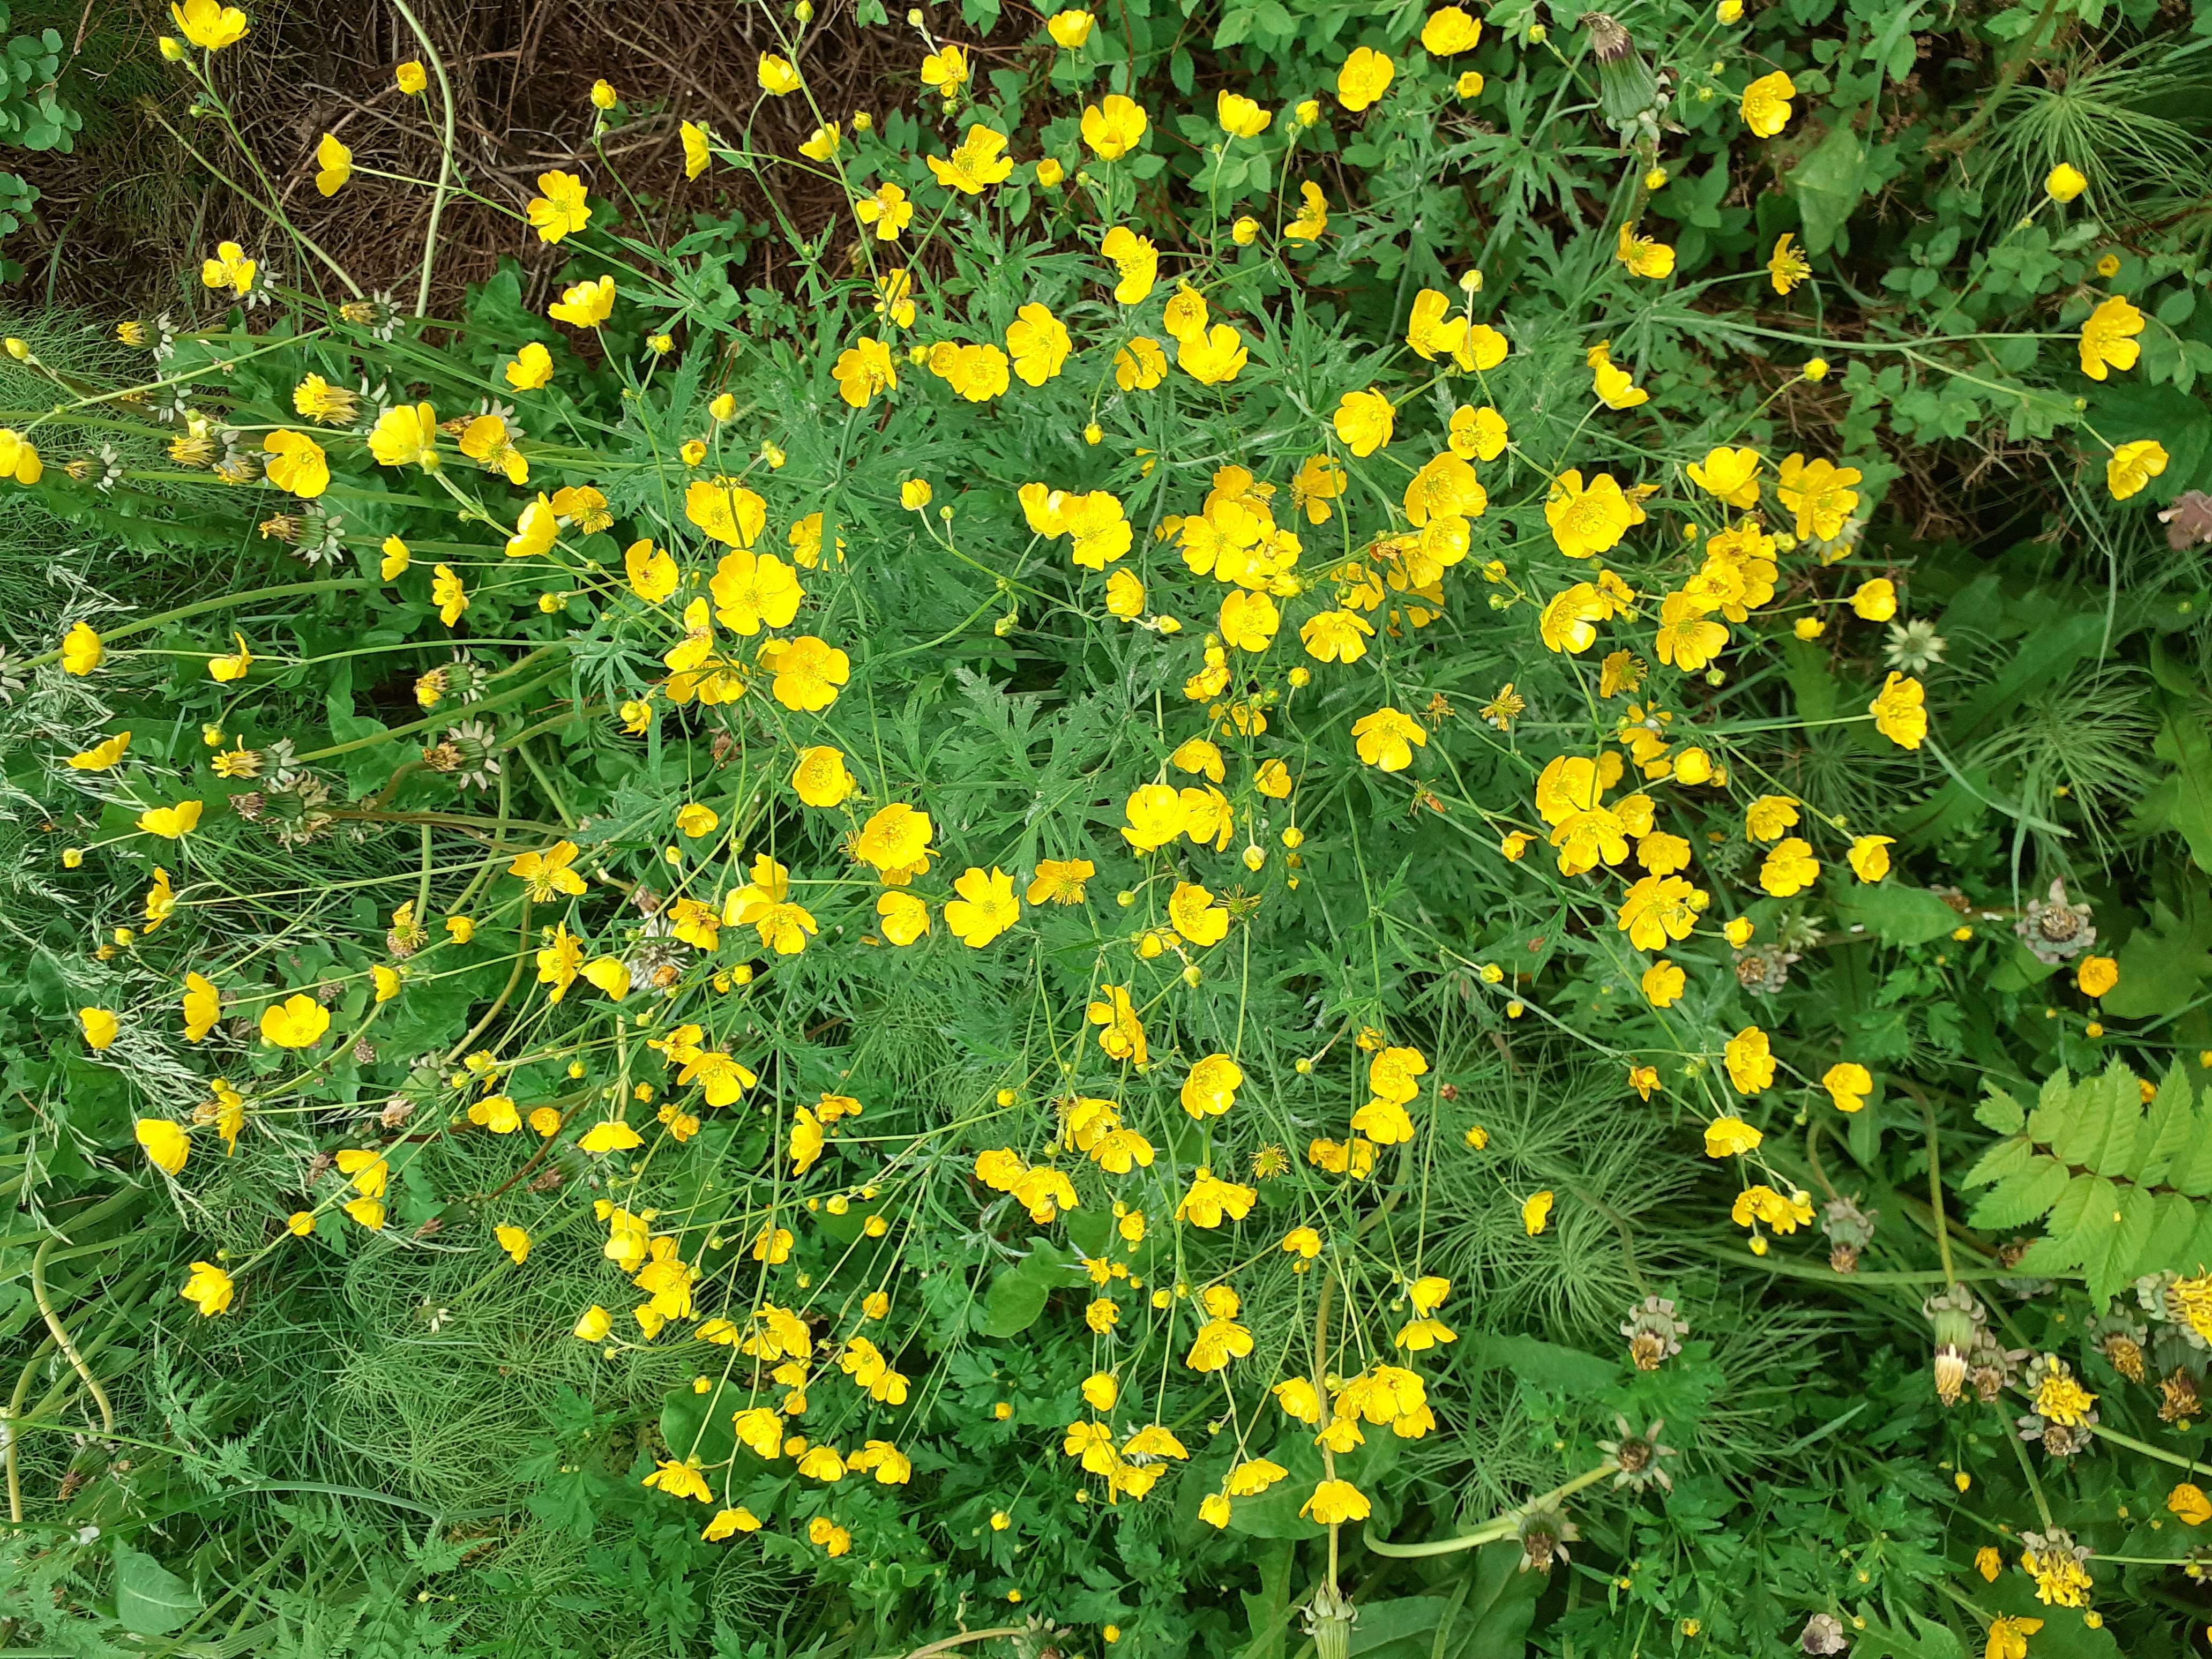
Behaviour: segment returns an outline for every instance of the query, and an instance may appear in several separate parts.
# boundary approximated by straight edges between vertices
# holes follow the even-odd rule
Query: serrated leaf
[[[2029,1115],[2027,1129],[2031,1139],[2041,1145],[2051,1146],[2070,1115],[2074,1084],[2068,1072],[2063,1067],[2043,1083],[2039,1091],[2038,1103]]]
[[[2132,1267],[2132,1278],[2172,1267],[2179,1272],[2192,1236],[2212,1212],[2179,1194],[2169,1193],[2154,1197],[2155,1212],[2148,1238]]]
[[[2193,1126],[2187,1149],[2177,1156],[2166,1176],[2166,1183],[2179,1192],[2196,1198],[2212,1194],[2212,1096],[2206,1097],[2193,1115]]]
[[[2014,1136],[1991,1146],[1962,1179],[1960,1185],[1968,1188],[1989,1185],[2021,1173],[2036,1156],[2033,1144],[2021,1136]]]
[[[2087,1167],[2106,1139],[2112,1119],[2110,1095],[2094,1079],[2072,1085],[2047,1134],[2035,1137],[2049,1146],[2053,1155],[2070,1166]]]
[[[2065,1167],[2048,1157],[2035,1155],[2029,1168],[2006,1178],[1976,1205],[1969,1215],[1969,1224],[1978,1229],[2007,1229],[2019,1226],[2045,1214],[2061,1200],[2072,1179]]]
[[[2073,1176],[2054,1204],[2046,1224],[2046,1237],[2032,1246],[2019,1265],[2027,1273],[2052,1273],[2069,1270],[2081,1264],[2083,1244],[2081,1236],[2087,1218],[2103,1188],[2102,1208],[2107,1212],[2112,1206],[2112,1183],[2099,1176]]]
[[[2002,1090],[1991,1089],[1975,1108],[1975,1118],[1984,1127],[1998,1133],[2009,1135],[2018,1133],[2027,1122],[2027,1111],[2012,1095]]]
[[[2100,1175],[2122,1176],[2136,1160],[2142,1120],[2140,1089],[2132,1072],[2118,1060],[2093,1085],[2105,1130],[2100,1139],[2082,1162]]]
[[[2155,1202],[2139,1188],[2100,1181],[2101,1190],[2086,1210],[2082,1231],[2082,1259],[2092,1297],[2101,1304],[2111,1301],[2136,1275],[2135,1264],[2150,1239]]]
[[[2126,1172],[2129,1178],[2147,1188],[2160,1184],[2177,1157],[2188,1148],[2196,1133],[2194,1103],[2189,1085],[2177,1062],[2160,1087],[2147,1115],[2136,1158]]]
[[[2196,1206],[2197,1224],[2191,1237],[2177,1254],[2162,1265],[2186,1276],[2203,1273],[2212,1267],[2212,1206]]]

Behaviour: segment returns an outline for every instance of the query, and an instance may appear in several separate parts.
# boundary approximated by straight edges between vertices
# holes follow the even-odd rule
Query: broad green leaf
[[[2070,1177],[2065,1166],[2047,1157],[2036,1156],[2030,1168],[2005,1179],[1972,1207],[1968,1224],[1978,1228],[2003,1229],[2019,1226],[2048,1212],[2065,1191]]]
[[[2027,1121],[2026,1110],[2012,1095],[1992,1087],[1976,1108],[1975,1117],[1984,1127],[2002,1134],[2015,1134],[2021,1130]]]
[[[1833,112],[1837,124],[1817,148],[1798,162],[1785,181],[1803,219],[1805,247],[1814,255],[1826,252],[1832,245],[1866,189],[1865,146],[1849,124],[1849,112]]]
[[[1861,1603],[1854,1627],[1857,1636],[1851,1650],[1857,1659],[1966,1659],[1966,1652],[1955,1633],[1938,1620],[1915,1616],[1908,1609],[1904,1616],[1910,1623],[1905,1626],[1888,1625],[1875,1616],[1872,1604]]]
[[[2014,1136],[1992,1145],[1962,1179],[1960,1185],[1968,1188],[1988,1185],[2021,1173],[2036,1156],[2033,1145],[2023,1137]]]
[[[2153,907],[2152,925],[2136,929],[2116,953],[2120,981],[2102,1000],[2106,1012],[2124,1018],[2157,1018],[2178,1013],[2201,995],[2212,975],[2212,957],[2203,927],[2160,905]]]
[[[1621,1369],[1617,1363],[1582,1351],[1524,1335],[1492,1332],[1474,1340],[1473,1352],[1483,1367],[1504,1370],[1540,1389],[1572,1396],[1587,1396],[1602,1392],[1618,1382]]]
[[[1080,1274],[1069,1252],[1048,1241],[1038,1238],[1028,1255],[994,1277],[975,1328],[982,1334],[1001,1338],[1015,1336],[1028,1329],[1041,1316],[1051,1290],[1077,1283]]]
[[[137,1635],[161,1636],[179,1629],[200,1610],[202,1602],[189,1583],[150,1556],[118,1541],[114,1551],[117,1618],[126,1631]]]
[[[1475,1583],[1462,1607],[1447,1653],[1453,1659],[1522,1659],[1542,1585],[1539,1575],[1522,1571],[1518,1543],[1506,1540],[1476,1550]]]
[[[1869,932],[1887,943],[1902,945],[1920,945],[1947,937],[1961,924],[1960,915],[1933,892],[1890,880],[1871,885],[1859,884],[1836,891],[1833,903],[1838,919],[1845,927]]]
[[[2176,715],[2166,720],[2160,749],[2169,750],[2175,763],[2174,792],[2168,812],[2168,823],[2187,843],[2191,859],[2200,871],[2212,872],[2212,732],[2201,719]]]
[[[1817,649],[1810,643],[1792,638],[1783,641],[1784,671],[1793,693],[1799,718],[1811,724],[1836,719],[1841,709],[1841,690],[1828,665],[1827,653]]]
[[[1426,1653],[1431,1650],[1432,1636],[1449,1605],[1443,1595],[1413,1595],[1370,1602],[1361,1607],[1346,1651],[1350,1656],[1373,1656],[1375,1659],[1396,1659],[1400,1654]]]

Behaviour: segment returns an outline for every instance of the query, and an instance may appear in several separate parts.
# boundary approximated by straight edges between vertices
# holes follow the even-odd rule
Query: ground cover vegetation
[[[486,89],[493,22],[380,10],[372,84],[291,74],[309,19],[193,0],[129,31],[20,37],[21,280],[0,365],[0,847],[7,859],[0,1243],[1,1646],[71,1654],[1247,1655],[1753,1654],[2009,1659],[2201,1653],[2212,1633],[2203,1393],[2212,1328],[2212,8],[1809,0],[1561,13],[1540,4],[737,9],[688,57],[641,11],[623,73],[550,72],[524,141]],[[157,133],[171,145],[159,269],[103,255],[92,184]]]

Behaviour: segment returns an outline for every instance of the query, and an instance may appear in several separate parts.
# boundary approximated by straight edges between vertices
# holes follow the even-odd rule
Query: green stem
[[[2094,1422],[2087,1425],[2091,1432],[2100,1438],[2143,1455],[2165,1462],[2193,1474],[2203,1470],[2207,1466],[2201,1461],[2184,1457]]]
[[[2047,1533],[2055,1528],[2055,1522],[2041,1485],[2022,1443],[2017,1435],[2008,1431],[2004,1436],[2015,1454],[2030,1491],[2044,1529]]]
[[[427,313],[441,220],[450,191],[455,133],[455,104],[443,58],[406,0],[392,0],[394,6],[420,42],[438,80],[443,105],[443,130],[440,171],[428,222],[415,313],[418,319]]]
[[[1492,1519],[1472,1533],[1445,1540],[1432,1540],[1417,1544],[1395,1544],[1375,1536],[1370,1528],[1362,1539],[1369,1551],[1392,1558],[1412,1559],[1440,1556],[1480,1547],[1513,1535],[1525,1513],[1555,1504],[1620,1471],[1618,1462],[1610,1459],[1515,1510]]]
[[[67,1333],[51,1299],[45,1282],[44,1269],[54,1238],[50,1234],[33,1252],[30,1273],[34,1298],[53,1340],[95,1401],[100,1412],[104,1431],[112,1434],[116,1425],[110,1399]]]

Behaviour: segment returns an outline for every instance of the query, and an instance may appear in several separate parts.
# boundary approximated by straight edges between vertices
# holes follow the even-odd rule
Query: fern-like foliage
[[[2197,1272],[2212,1258],[2212,1093],[2199,1099],[2177,1065],[2147,1101],[2145,1087],[2125,1066],[2117,1061],[2099,1078],[2075,1080],[2063,1069],[2044,1084],[2032,1111],[2004,1091],[1993,1090],[1976,1109],[1982,1124],[2003,1134],[1964,1178],[1966,1188],[1988,1187],[1968,1218],[1978,1228],[2009,1231],[2041,1220],[2042,1234],[2016,1264],[2023,1275],[2083,1273],[2093,1297],[2107,1302],[2139,1276],[2163,1270]]]

